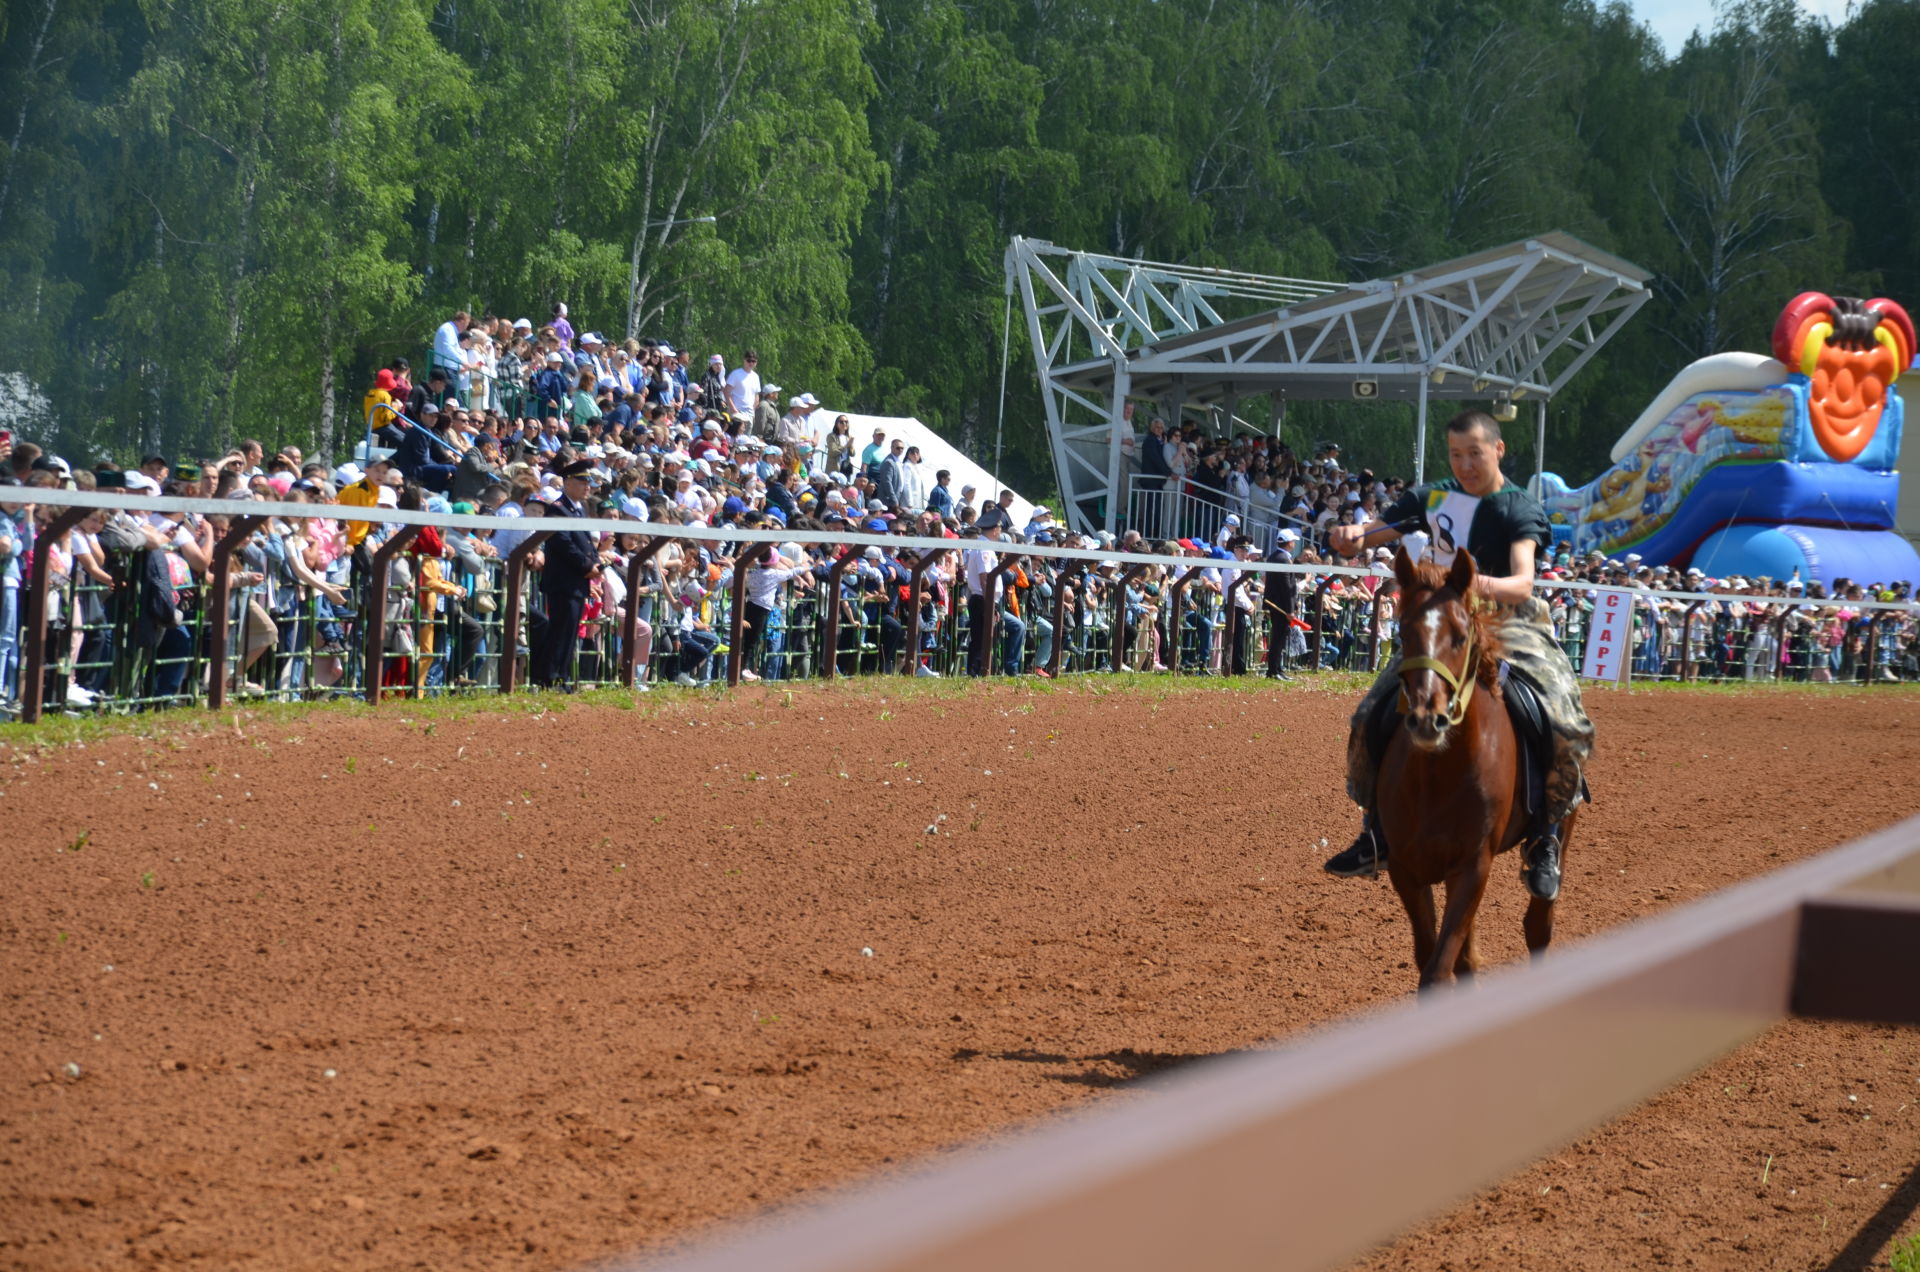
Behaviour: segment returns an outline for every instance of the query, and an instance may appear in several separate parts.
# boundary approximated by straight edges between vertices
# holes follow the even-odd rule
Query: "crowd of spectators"
[[[640,681],[701,685],[717,676],[729,647],[736,539],[692,537],[666,543],[632,576],[626,566],[656,525],[922,536],[953,543],[926,568],[912,548],[780,545],[744,568],[743,678],[817,675],[832,652],[839,672],[1046,674],[1057,650],[1067,667],[1278,675],[1302,666],[1349,666],[1391,648],[1395,622],[1389,551],[1341,559],[1324,547],[1333,524],[1373,518],[1407,483],[1342,466],[1337,444],[1321,443],[1308,459],[1264,436],[1210,437],[1154,419],[1133,447],[1144,492],[1123,535],[1070,533],[1043,505],[1016,526],[1011,494],[959,486],[882,428],[860,438],[812,394],[775,384],[751,350],[738,359],[574,330],[562,305],[546,324],[456,314],[435,332],[424,379],[402,358],[377,371],[364,399],[366,442],[343,464],[246,439],[224,456],[76,464],[0,434],[0,482],[231,500],[233,514],[96,512],[63,537],[39,534],[59,510],[49,504],[0,505],[0,702],[18,698],[20,593],[32,554],[45,551],[52,584],[48,700],[70,708],[192,700],[219,674],[234,693],[318,694],[354,688],[371,674],[402,693],[498,683],[503,659],[522,659],[536,688],[610,681],[626,653]],[[1916,676],[1911,614],[1873,620],[1858,601],[1907,599],[1909,585],[1731,579],[1595,555],[1575,562],[1563,547],[1542,557],[1542,580],[1637,587],[1635,674],[1845,679]],[[266,518],[230,557],[229,664],[209,668],[203,611],[217,544],[251,500],[485,514],[530,521],[554,514],[606,519],[603,533],[556,534],[531,554],[524,630],[501,630],[502,562],[537,530],[422,531],[389,565],[384,653],[369,670],[358,645],[375,553],[393,526],[321,516]],[[1184,565],[1136,570],[1058,560],[1022,551],[1029,544],[1164,553]],[[1577,644],[1590,604],[1585,592],[1546,589],[1564,639]],[[1243,568],[1254,559],[1359,569],[1361,574],[1264,573]],[[1760,598],[1803,600],[1787,611]],[[619,647],[629,621],[635,648]]]

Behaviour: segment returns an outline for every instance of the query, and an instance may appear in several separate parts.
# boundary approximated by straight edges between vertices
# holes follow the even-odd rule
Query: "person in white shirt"
[[[467,355],[460,338],[471,327],[472,319],[466,311],[460,311],[436,329],[433,342],[432,367],[444,370],[449,380],[459,387],[463,387],[467,371]]]
[[[761,392],[761,382],[757,372],[758,358],[757,352],[750,350],[744,356],[743,365],[730,372],[726,380],[728,407],[733,414],[751,422],[754,405]]]
[[[741,678],[748,681],[761,679],[755,670],[773,610],[777,607],[780,590],[790,580],[799,578],[798,587],[805,588],[811,577],[798,563],[788,561],[776,551],[756,562],[748,569],[746,580],[746,597],[743,613],[743,649]]]
[[[909,446],[906,450],[902,470],[902,505],[909,512],[919,514],[926,506],[929,487],[920,450],[917,446]]]
[[[975,546],[964,552],[969,628],[968,674],[979,678],[986,675],[990,651],[990,630],[996,583],[991,576],[998,567],[999,559],[995,546],[1001,541],[1001,528],[996,524],[985,528]]]
[[[1239,568],[1229,571],[1233,577],[1227,580],[1229,585],[1238,580],[1239,585],[1233,596],[1232,628],[1229,653],[1230,674],[1241,676],[1249,673],[1249,652],[1256,627],[1256,607],[1261,585],[1260,572]],[[1253,542],[1244,535],[1236,535],[1227,543],[1236,561],[1250,561],[1253,555]]]
[[[774,439],[784,449],[790,451],[801,443],[812,443],[812,430],[803,400],[797,396],[790,399],[788,411],[776,423]]]
[[[694,473],[684,468],[677,477],[674,504],[698,512],[704,505],[702,494],[694,485]]]

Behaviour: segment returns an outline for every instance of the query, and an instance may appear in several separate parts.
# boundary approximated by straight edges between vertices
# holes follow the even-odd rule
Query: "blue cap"
[[[722,505],[722,517],[733,517],[742,514],[746,509],[746,504],[739,496],[729,495]]]
[[[787,519],[783,510],[778,505],[769,505],[766,510],[766,515],[771,519],[784,527],[787,523]]]
[[[883,520],[876,518],[865,523],[865,528],[868,532],[875,533],[886,533],[888,529],[888,524]]]

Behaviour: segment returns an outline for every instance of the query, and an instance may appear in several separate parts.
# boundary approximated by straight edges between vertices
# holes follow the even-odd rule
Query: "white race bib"
[[[1433,495],[1443,495],[1436,503],[1430,496],[1427,519],[1432,535],[1430,548],[1431,560],[1444,567],[1450,567],[1459,550],[1465,547],[1480,499],[1458,491],[1434,491]]]

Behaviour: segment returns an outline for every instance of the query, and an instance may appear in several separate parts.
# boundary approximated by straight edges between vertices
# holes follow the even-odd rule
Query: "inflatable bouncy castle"
[[[1596,549],[1615,559],[1636,552],[1647,562],[1699,567],[1709,575],[1859,581],[1920,580],[1920,554],[1894,530],[1903,403],[1894,382],[1916,357],[1915,327],[1903,307],[1883,297],[1865,301],[1808,291],[1784,308],[1773,330],[1772,356],[1732,352],[1704,358],[1683,369],[1614,445],[1613,466],[1585,486],[1571,489],[1554,474],[1544,474],[1540,493],[1558,542],[1568,541],[1577,554]]]

